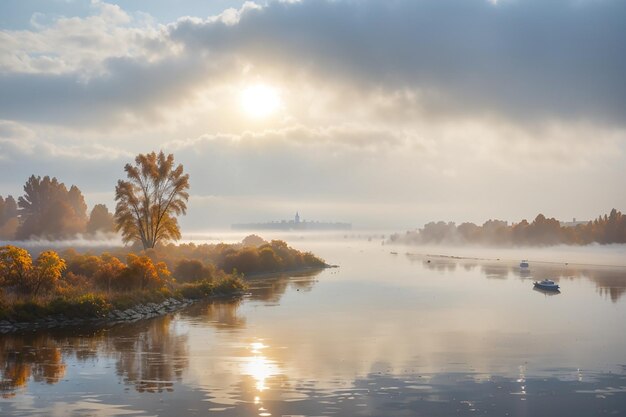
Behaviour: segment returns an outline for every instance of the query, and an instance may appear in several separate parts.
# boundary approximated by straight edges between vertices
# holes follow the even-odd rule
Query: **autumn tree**
[[[87,223],[86,229],[87,233],[94,234],[97,232],[102,232],[106,233],[115,231],[115,223],[113,215],[104,204],[96,204],[93,208],[90,214],[89,219]]]
[[[16,234],[17,239],[27,239],[33,237],[41,237],[57,239],[75,235],[84,231],[86,222],[86,206],[83,195],[75,185],[68,191],[65,185],[53,177],[46,176],[42,178],[33,175],[27,181],[24,187],[25,194],[18,199],[18,206],[21,219],[21,223]]]
[[[125,284],[129,289],[138,287],[142,290],[149,288],[156,288],[163,284],[170,275],[169,271],[164,263],[160,262],[155,265],[151,259],[147,256],[138,256],[134,254],[129,254],[127,257],[127,267],[124,272],[124,278]]]
[[[264,239],[257,235],[255,234],[251,234],[253,235],[249,235],[242,240],[242,245],[245,247],[258,247],[262,245],[267,243]]]
[[[174,271],[174,275],[179,282],[190,282],[204,280],[211,280],[214,272],[211,268],[204,265],[201,261],[194,259],[181,259],[178,263]]]
[[[76,223],[76,227],[81,231],[85,228],[87,221],[87,206],[83,195],[78,186],[72,185],[69,190],[67,194],[68,202],[71,207],[73,211],[74,217],[73,221]]]
[[[2,225],[12,218],[17,217],[18,213],[17,203],[14,198],[10,195],[8,195],[5,200],[1,195],[0,198],[0,226]]]
[[[145,249],[152,248],[160,241],[178,240],[181,236],[176,216],[186,213],[186,203],[188,199],[189,179],[188,174],[183,174],[183,165],[174,166],[174,158],[172,154],[166,156],[162,151],[158,154],[154,152],[147,154],[139,154],[135,159],[135,165],[127,164],[124,168],[129,181],[119,180],[117,185],[115,198],[117,202],[115,214],[116,230],[122,232],[122,237],[124,242],[140,241]]]
[[[10,286],[15,286],[19,288],[23,288],[27,286],[28,280],[33,267],[31,255],[24,249],[9,245],[0,247],[0,282]]]
[[[93,255],[84,254],[79,254],[73,257],[69,257],[64,254],[64,258],[66,262],[67,271],[77,275],[81,275],[87,277],[91,277],[95,275],[97,271],[101,269],[103,262],[101,257]]]
[[[10,195],[5,199],[0,195],[0,239],[7,240],[15,239],[15,235],[19,224],[17,203],[13,197]]]
[[[553,245],[561,243],[561,232],[562,228],[559,221],[554,218],[547,218],[542,214],[538,214],[534,220],[527,228],[527,235],[529,243],[536,245]]]
[[[30,274],[30,292],[33,297],[36,297],[41,289],[49,290],[54,288],[62,273],[66,267],[65,261],[59,257],[57,253],[53,251],[44,251],[37,258],[35,265]]]
[[[99,268],[93,277],[97,285],[102,288],[106,288],[110,294],[112,288],[120,286],[120,281],[123,274],[126,269],[126,265],[117,258],[109,254],[104,253],[100,258],[101,263]]]

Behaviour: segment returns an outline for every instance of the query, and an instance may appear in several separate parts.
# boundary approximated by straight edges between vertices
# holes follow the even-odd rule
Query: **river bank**
[[[51,315],[27,321],[22,321],[11,319],[0,320],[0,334],[5,334],[10,333],[77,326],[91,326],[95,327],[112,326],[123,323],[130,323],[165,315],[182,309],[196,302],[201,301],[215,299],[226,300],[238,298],[244,294],[243,290],[234,293],[216,294],[198,298],[184,298],[178,299],[174,297],[170,297],[159,303],[152,302],[140,304],[124,309],[113,309],[101,317],[69,317],[63,314]]]
[[[111,326],[123,323],[130,323],[160,316],[180,310],[198,301],[213,300],[226,300],[241,297],[247,288],[244,280],[253,280],[274,278],[281,275],[305,275],[329,268],[337,268],[337,265],[327,265],[321,268],[306,267],[270,273],[249,274],[243,281],[231,280],[226,281],[228,285],[217,286],[200,283],[184,285],[175,294],[158,302],[152,301],[138,303],[117,308],[111,306],[99,309],[89,313],[94,315],[77,316],[76,313],[72,314],[63,313],[55,314],[39,313],[44,315],[38,318],[36,307],[29,312],[34,315],[28,319],[21,319],[17,317],[3,317],[0,321],[0,334],[79,326],[91,326],[96,327]],[[151,296],[159,295],[155,293]]]

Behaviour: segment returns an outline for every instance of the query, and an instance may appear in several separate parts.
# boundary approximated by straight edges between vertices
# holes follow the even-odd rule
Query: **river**
[[[626,267],[584,265],[550,256],[550,249],[539,250],[541,261],[514,250],[499,258],[433,256],[433,250],[384,246],[379,239],[353,238],[329,241],[301,239],[288,243],[314,252],[340,267],[309,274],[290,275],[252,280],[250,292],[242,300],[201,302],[167,316],[103,329],[71,329],[0,335],[0,416],[278,416],[474,416],[571,416],[626,415]],[[533,290],[533,280],[553,278],[561,285],[562,293],[552,294]],[[531,258],[529,271],[522,271],[515,256]]]

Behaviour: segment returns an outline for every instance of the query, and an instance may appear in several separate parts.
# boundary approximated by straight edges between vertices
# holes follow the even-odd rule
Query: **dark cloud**
[[[563,118],[586,119],[623,123],[626,112],[626,84],[622,81],[626,70],[626,2],[615,0],[501,0],[496,6],[487,0],[353,1],[306,1],[292,3],[274,2],[262,9],[252,9],[243,13],[238,24],[228,25],[221,22],[203,22],[189,19],[180,21],[170,27],[170,36],[193,50],[202,49],[223,53],[235,53],[262,67],[282,66],[286,71],[310,71],[319,76],[361,84],[364,88],[373,87],[409,88],[446,96],[451,111],[492,112],[522,120]]]
[[[162,59],[157,62],[146,62],[140,59],[124,57],[120,58],[109,58],[104,64],[104,74],[88,77],[79,72],[60,74],[32,73],[0,73],[0,118],[23,121],[47,123],[55,125],[80,125],[100,128],[105,127],[113,127],[115,123],[123,123],[137,121],[148,122],[161,119],[165,111],[193,98],[194,90],[210,81],[209,75],[216,72],[215,62],[210,63],[198,56],[179,55]]]

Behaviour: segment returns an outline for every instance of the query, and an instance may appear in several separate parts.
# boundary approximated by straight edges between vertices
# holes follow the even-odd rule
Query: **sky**
[[[0,2],[0,195],[20,195],[29,175],[50,175],[81,188],[90,206],[100,202],[114,208],[114,184],[124,176],[123,167],[138,154],[161,150],[173,154],[191,178],[188,216],[179,220],[184,231],[223,229],[233,223],[291,219],[297,210],[303,219],[352,222],[354,227],[399,230],[416,228],[431,220],[483,222],[491,218],[513,221],[532,219],[539,213],[565,220],[594,218],[613,209],[626,210],[626,4],[621,0],[331,0],[271,1],[59,0],[7,0]]]

